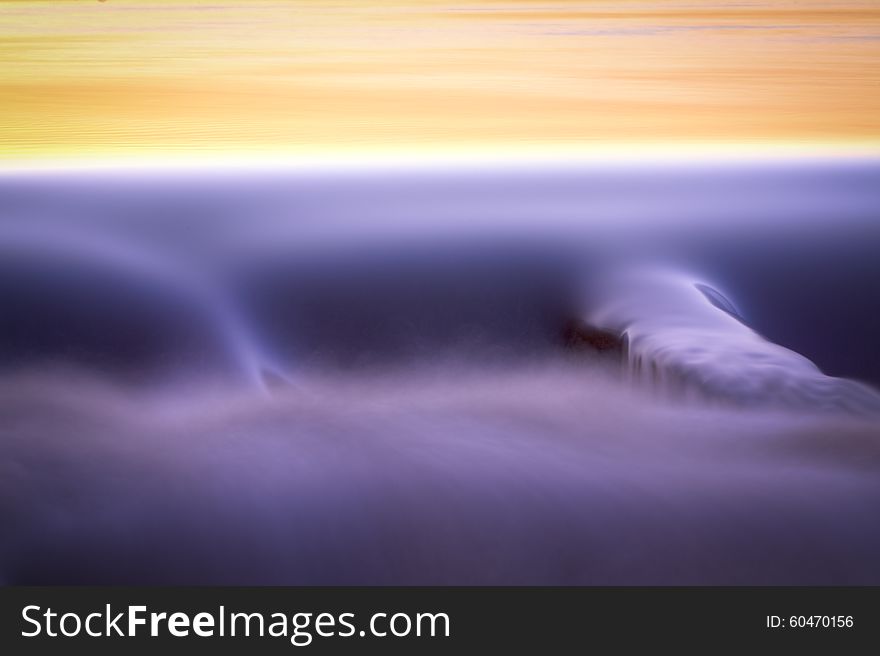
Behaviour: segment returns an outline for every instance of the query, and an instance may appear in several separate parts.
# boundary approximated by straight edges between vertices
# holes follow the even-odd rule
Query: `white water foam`
[[[632,380],[649,384],[662,393],[681,398],[700,397],[705,400],[743,406],[795,407],[810,410],[842,410],[856,412],[880,412],[880,394],[859,382],[824,375],[814,363],[797,353],[767,340],[743,323],[733,304],[711,284],[695,276],[668,269],[647,268],[623,273],[612,272],[594,279],[589,294],[591,300],[583,315],[588,324],[620,335],[624,343],[625,368]]]

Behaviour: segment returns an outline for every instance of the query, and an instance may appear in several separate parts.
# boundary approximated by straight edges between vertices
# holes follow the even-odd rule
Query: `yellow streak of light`
[[[539,149],[598,152],[639,144],[675,144],[683,149],[703,145],[771,147],[775,145],[860,147],[880,141],[880,6],[875,2],[763,1],[746,4],[611,0],[599,2],[423,0],[419,2],[229,1],[0,1],[0,157],[16,160],[47,156],[121,156],[257,154],[304,155],[327,153],[505,151]]]

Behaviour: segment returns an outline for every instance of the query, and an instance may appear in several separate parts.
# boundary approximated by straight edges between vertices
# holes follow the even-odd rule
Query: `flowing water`
[[[880,348],[880,161],[830,160],[644,164],[618,162],[346,168],[19,171],[0,176],[0,580],[10,583],[454,583],[601,584],[630,583],[880,583]]]

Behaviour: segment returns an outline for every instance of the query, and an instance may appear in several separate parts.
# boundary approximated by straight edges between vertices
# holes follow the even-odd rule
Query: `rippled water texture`
[[[0,578],[7,583],[754,583],[880,583],[880,348],[880,163],[871,160],[632,165],[633,163],[337,169],[50,171],[4,173],[0,185]]]

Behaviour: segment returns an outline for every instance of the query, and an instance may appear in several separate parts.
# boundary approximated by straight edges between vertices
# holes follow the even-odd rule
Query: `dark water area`
[[[193,582],[202,583],[874,583],[880,582],[880,419],[880,162],[871,159],[690,164],[582,164],[345,169],[20,171],[0,175],[0,530],[0,581],[11,583]]]
[[[596,271],[654,264],[708,279],[739,305],[749,325],[771,340],[809,357],[827,373],[880,384],[880,350],[870,347],[880,330],[880,300],[872,285],[880,273],[880,164],[869,162],[744,163],[696,167],[600,165],[489,170],[479,168],[320,172],[236,171],[193,172],[109,171],[7,174],[0,183],[4,285],[15,289],[25,304],[50,294],[52,285],[85,315],[107,318],[94,304],[105,294],[108,309],[118,305],[129,284],[127,316],[151,307],[160,323],[179,313],[173,303],[229,306],[256,343],[264,338],[285,348],[302,339],[305,359],[315,350],[341,360],[358,360],[356,341],[368,352],[385,339],[389,350],[403,349],[422,334],[429,345],[466,338],[469,330],[486,333],[496,348],[519,338],[538,342],[554,331],[545,328],[578,301],[571,298]],[[19,357],[40,345],[14,344],[3,334],[7,358]],[[200,322],[183,317],[174,334]],[[8,312],[26,323],[34,311]],[[32,326],[16,333],[36,336]]]

